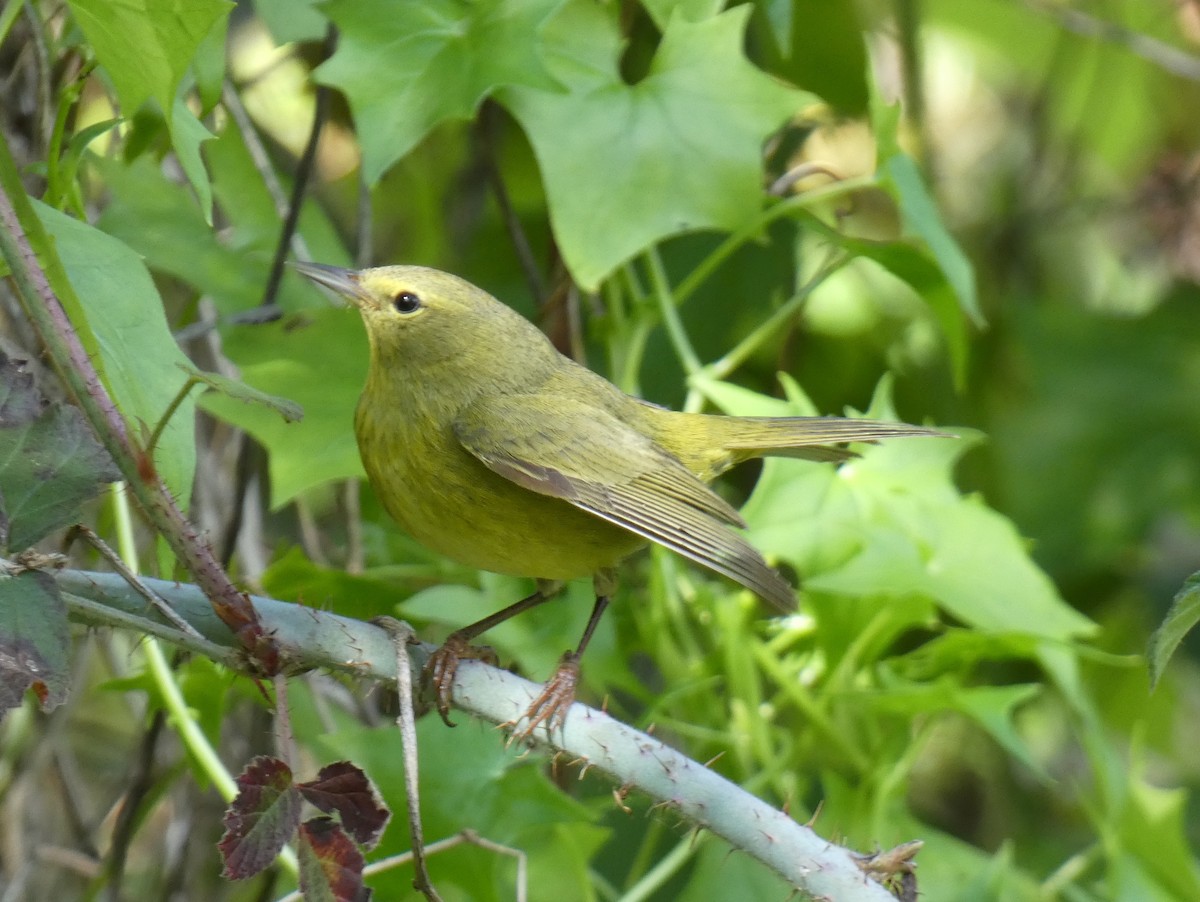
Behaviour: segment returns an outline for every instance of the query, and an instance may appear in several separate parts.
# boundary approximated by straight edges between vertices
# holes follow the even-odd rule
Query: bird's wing
[[[556,497],[732,578],[786,611],[795,608],[794,592],[745,539],[728,525],[745,526],[740,514],[659,445],[603,409],[568,399],[518,395],[473,404],[454,421],[454,433],[464,448],[493,471],[530,491]]]

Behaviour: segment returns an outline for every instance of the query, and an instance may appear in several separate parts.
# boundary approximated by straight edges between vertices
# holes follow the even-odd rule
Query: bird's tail
[[[915,436],[931,436],[948,437],[946,433],[934,429],[895,422],[835,417],[744,417],[706,416],[708,428],[712,430],[713,447],[718,447],[729,453],[728,462],[721,469],[756,457],[769,456],[791,457],[824,462],[840,462],[856,456],[854,452],[844,447],[845,442],[874,442],[882,439]]]

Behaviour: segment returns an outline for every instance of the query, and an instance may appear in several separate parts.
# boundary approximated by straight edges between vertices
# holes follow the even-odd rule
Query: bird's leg
[[[567,713],[573,703],[580,674],[580,660],[609,602],[611,594],[615,589],[615,574],[609,570],[598,573],[595,579],[596,597],[594,606],[582,636],[576,648],[568,651],[561,658],[555,673],[529,707],[520,720],[511,722],[504,726],[514,726],[524,720],[525,728],[513,733],[513,740],[523,740],[529,737],[538,725],[545,723],[548,731],[563,728]]]
[[[562,583],[539,580],[536,591],[525,598],[487,617],[451,633],[440,647],[427,659],[422,676],[423,684],[433,688],[437,710],[446,726],[455,726],[448,716],[452,696],[453,682],[461,659],[480,659],[496,664],[495,653],[489,648],[477,648],[470,645],[471,640],[499,624],[519,614],[554,598],[562,588]]]

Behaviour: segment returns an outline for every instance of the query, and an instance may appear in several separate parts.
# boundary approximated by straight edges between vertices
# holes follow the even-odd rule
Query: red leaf
[[[299,848],[300,887],[306,902],[366,902],[370,897],[370,890],[363,885],[364,858],[358,847],[331,817],[318,817],[301,824]]]
[[[225,861],[224,876],[234,879],[244,879],[258,873],[271,864],[298,826],[302,799],[293,784],[292,773],[286,764],[279,759],[263,756],[251,761],[237,780],[239,792],[224,817],[225,833],[217,845]]]
[[[344,828],[361,844],[369,848],[377,843],[391,815],[364,772],[352,763],[343,761],[331,764],[322,769],[315,780],[297,784],[297,788],[308,801],[323,812],[338,815]]]

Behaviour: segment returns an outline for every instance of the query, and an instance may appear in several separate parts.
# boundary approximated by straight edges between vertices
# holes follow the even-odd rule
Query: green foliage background
[[[1103,11],[1120,28],[1100,41],[1036,1],[668,3],[377,1],[130,4],[4,5],[0,56],[14,100],[2,120],[80,305],[70,313],[130,423],[154,424],[185,378],[184,354],[211,370],[228,360],[252,387],[301,403],[303,422],[216,392],[201,397],[198,457],[189,400],[158,444],[158,466],[220,548],[242,508],[234,575],[272,595],[360,617],[395,613],[432,640],[528,592],[527,584],[441,561],[400,534],[363,487],[350,421],[366,362],[360,322],[287,271],[273,323],[249,323],[264,291],[319,84],[330,110],[298,227],[303,254],[322,263],[420,263],[458,272],[520,309],[623,388],[663,404],[750,414],[866,413],[943,425],[961,438],[884,443],[843,468],[777,459],[728,481],[758,547],[803,582],[801,614],[771,622],[756,600],[656,549],[636,559],[586,661],[583,695],[714,767],[833,839],[864,850],[922,838],[918,878],[923,899],[1200,899],[1195,803],[1199,672],[1187,640],[1152,694],[1141,653],[1200,556],[1200,335],[1197,81],[1167,70],[1168,51],[1196,54],[1197,24],[1166,0],[1120,0]],[[0,746],[3,880],[44,898],[97,897],[113,884],[108,813],[128,789],[135,750],[154,750],[122,879],[129,897],[270,898],[287,887],[219,881],[220,802],[166,731],[134,637],[78,634],[71,702],[48,717],[30,706],[7,717]],[[631,797],[622,811],[604,780],[506,750],[489,727],[424,719],[420,725],[426,839],[469,829],[527,854],[530,899],[788,898],[788,889],[755,863]],[[398,738],[317,679],[293,686],[293,728],[309,765],[350,758],[365,768],[395,811],[403,808]],[[177,679],[231,771],[271,745],[269,721],[252,689],[205,660],[180,660]],[[582,584],[560,602],[488,634],[503,659],[540,679],[575,640],[591,602]],[[433,859],[432,875],[447,899],[511,899],[517,869],[510,858],[467,846]],[[47,847],[79,849],[98,871],[21,863]],[[380,899],[412,892],[402,867],[371,879]],[[171,562],[144,536],[144,569],[174,576]],[[395,821],[374,858],[408,849],[405,826]],[[764,187],[793,167],[812,166],[774,196]],[[32,346],[19,316],[6,315],[10,340]],[[240,461],[234,426],[263,450]],[[528,240],[535,271],[522,267],[513,230]],[[101,533],[119,528],[107,504],[95,513]]]

